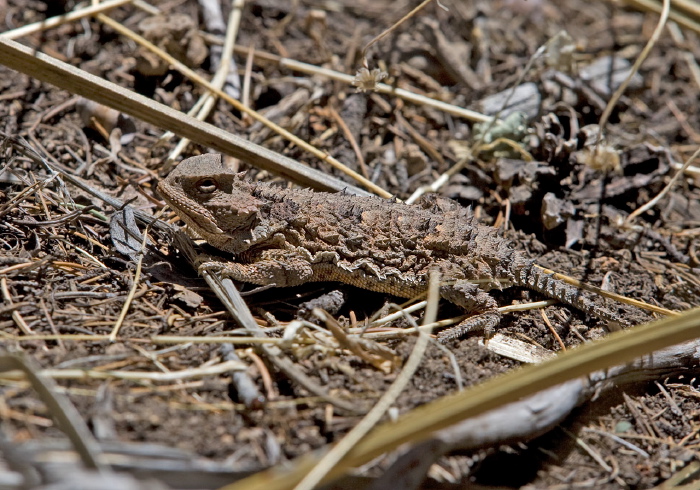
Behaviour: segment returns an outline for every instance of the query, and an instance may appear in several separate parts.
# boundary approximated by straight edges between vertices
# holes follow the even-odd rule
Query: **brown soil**
[[[568,142],[583,143],[576,129],[598,121],[610,90],[590,87],[576,71],[567,75],[574,87],[565,90],[554,69],[537,62],[524,81],[535,82],[542,106],[528,124],[538,136],[525,144],[539,164],[526,165],[514,155],[478,159],[449,181],[442,194],[472,207],[483,222],[508,227],[507,235],[538,258],[539,264],[595,285],[606,283],[617,293],[679,311],[700,305],[696,248],[700,217],[700,186],[685,177],[654,208],[638,217],[635,229],[620,226],[621,220],[655,196],[674,174],[669,158],[683,163],[700,143],[699,89],[684,55],[700,59],[699,35],[684,30],[685,42],[673,38],[666,29],[632,87],[614,109],[606,142],[621,150],[620,167],[605,173],[577,161]],[[150,248],[151,262],[170,261],[175,267],[168,280],[146,268],[119,335],[120,341],[22,340],[21,322],[34,334],[110,334],[134,280],[135,262],[116,251],[110,238],[110,206],[71,186],[66,193],[54,185],[19,196],[31,183],[47,178],[46,170],[14,148],[6,147],[0,161],[15,170],[0,174],[0,272],[3,294],[0,323],[5,349],[23,352],[41,368],[168,372],[194,368],[221,361],[218,344],[153,345],[153,335],[210,336],[232,331],[237,326],[193,270],[182,266],[164,240]],[[657,16],[624,9],[611,2],[556,1],[452,2],[447,12],[434,4],[370,49],[370,64],[387,66],[392,84],[464,107],[476,107],[487,97],[511,88],[534,51],[563,28],[580,44],[574,60],[581,67],[611,53],[632,63],[656,26]],[[302,455],[341,438],[360,418],[330,413],[328,406],[273,370],[268,387],[250,349],[236,349],[266,400],[264,410],[250,410],[232,398],[228,374],[173,382],[85,379],[56,381],[92,427],[105,426],[105,440],[157,443],[185,450],[246,472]],[[627,387],[578,409],[562,426],[537,439],[440,459],[429,484],[467,483],[510,487],[557,488],[579,486],[652,488],[668,479],[697,456],[697,417],[700,407],[691,375],[677,380],[660,380],[670,397],[653,384]],[[352,86],[282,70],[270,63],[253,68],[250,103],[256,110],[286,108],[277,122],[359,171],[364,171],[331,109],[337,111],[359,143],[369,177],[403,200],[458,161],[456,140],[466,147],[473,131],[471,122],[385,95],[356,93]],[[0,66],[0,129],[7,137],[20,138],[57,167],[140,209],[155,213],[162,205],[154,190],[164,157],[175,144],[155,145],[163,130],[136,121],[135,138],[112,157],[108,140],[83,124],[70,94]],[[323,2],[251,2],[245,7],[238,44],[353,74],[363,46],[416,2],[336,2],[330,11]],[[175,71],[147,76],[139,72],[135,46],[95,20],[68,24],[22,40],[31,46],[186,112],[202,92]],[[288,351],[303,370],[337,397],[375,401],[395,379],[346,351],[331,353],[318,349]],[[45,407],[26,383],[2,380],[0,406],[4,438],[16,443],[58,436]],[[401,413],[457,390],[448,357],[440,347],[431,345],[415,377],[395,405]],[[341,178],[337,172],[221,104],[208,120],[220,127]],[[520,364],[488,351],[476,336],[449,343],[467,385],[481,382]],[[283,324],[294,318],[301,304],[339,285],[315,285],[303,288],[257,292],[245,298],[264,326],[270,314]],[[554,304],[544,311],[567,348],[605,334],[605,324],[568,307]],[[559,352],[561,348],[538,311],[507,314],[499,331]],[[61,13],[59,2],[0,0],[2,31]],[[348,296],[336,316],[341,323],[362,322],[393,299],[340,285]],[[530,291],[512,288],[494,294],[501,305],[543,299]],[[148,15],[130,6],[113,11],[111,16],[133,29]],[[160,2],[161,7],[199,19],[196,1]],[[623,433],[623,425],[647,458],[600,433]],[[385,346],[405,361],[415,340],[387,342]],[[615,470],[607,470],[573,442],[574,433]],[[74,213],[66,198],[101,211]],[[652,320],[653,315],[630,310],[632,324]],[[450,45],[439,49],[431,20]],[[273,178],[240,162],[253,178]],[[383,462],[365,469],[368,475],[380,474]],[[455,55],[466,75],[444,58]],[[460,313],[444,305],[441,318]],[[186,157],[207,149],[190,145]],[[297,106],[289,100],[306,90]],[[441,163],[430,155],[430,147],[444,159]],[[246,59],[236,58],[242,73]]]

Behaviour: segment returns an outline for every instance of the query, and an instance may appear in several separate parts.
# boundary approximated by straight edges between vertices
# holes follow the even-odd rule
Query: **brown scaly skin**
[[[315,281],[337,281],[374,291],[409,298],[426,292],[429,270],[440,272],[442,297],[475,314],[459,325],[441,333],[440,339],[456,338],[476,328],[493,329],[501,318],[495,300],[488,294],[489,290],[516,285],[535,290],[600,318],[621,322],[618,315],[599,306],[578,289],[543,272],[523,253],[515,250],[493,228],[477,224],[468,209],[444,198],[430,197],[413,206],[377,198],[315,192],[310,190],[288,189],[262,183],[249,183],[223,165],[220,155],[208,154],[184,160],[158,187],[165,200],[199,237],[220,250],[234,254],[231,261],[207,257],[199,267],[214,269],[235,280],[261,285],[292,286]]]

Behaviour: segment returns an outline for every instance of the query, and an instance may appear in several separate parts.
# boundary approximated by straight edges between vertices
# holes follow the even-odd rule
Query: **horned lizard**
[[[478,224],[470,210],[446,198],[428,197],[413,205],[372,197],[325,193],[302,189],[289,189],[264,183],[252,183],[225,167],[219,155],[207,154],[184,160],[157,188],[165,200],[196,235],[222,251],[232,254],[231,260],[208,258],[202,260],[200,268],[214,269],[235,280],[261,285],[287,287],[315,281],[337,281],[369,290],[407,298],[426,292],[429,272],[433,268],[441,274],[441,297],[474,314],[461,324],[438,334],[441,340],[455,338],[475,329],[492,329],[501,321],[497,303],[487,291],[517,285],[537,291],[600,318],[624,323],[618,314],[597,304],[583,292],[541,269],[524,252],[515,250],[510,242],[500,236],[495,228]]]

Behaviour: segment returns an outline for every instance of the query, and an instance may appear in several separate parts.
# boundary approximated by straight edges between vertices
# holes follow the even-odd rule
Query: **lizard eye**
[[[212,193],[218,189],[218,184],[215,179],[211,178],[203,178],[196,183],[196,187],[200,193],[207,194]]]

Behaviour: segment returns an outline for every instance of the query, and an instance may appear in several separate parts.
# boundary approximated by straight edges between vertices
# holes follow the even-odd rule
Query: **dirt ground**
[[[516,138],[534,160],[501,146],[477,154],[439,192],[470,207],[483,223],[503,228],[506,236],[545,267],[646,302],[679,311],[700,305],[697,245],[700,232],[699,174],[686,173],[660,202],[626,227],[624,219],[659,193],[700,143],[700,81],[693,72],[700,57],[700,37],[689,29],[667,28],[612,113],[604,141],[620,158],[608,169],[595,169],[585,160],[586,126],[597,123],[618,80],[609,67],[633,63],[655,27],[659,16],[601,1],[505,1],[435,2],[368,50],[369,63],[387,70],[387,83],[458,106],[485,112],[514,85],[529,82],[527,136]],[[68,204],[55,183],[26,190],[49,177],[45,169],[10,141],[22,141],[57,168],[136,208],[154,214],[164,205],[155,191],[167,155],[178,140],[158,141],[165,130],[136,121],[132,140],[122,144],[107,139],[80,117],[83,104],[70,94],[4,67],[0,62],[0,278],[4,304],[0,308],[0,338],[5,349],[24,353],[42,369],[167,373],[215,365],[226,355],[219,344],[193,343],[158,345],[150,340],[157,335],[200,337],[232,334],[238,327],[206,285],[178,256],[163,234],[153,234],[148,254],[172,266],[168,278],[145,266],[116,342],[88,337],[112,332],[135,278],[135,261],[115,249],[109,229],[113,209],[71,184],[66,190],[80,209]],[[340,439],[360,418],[339,413],[271,367],[246,345],[236,345],[236,352],[264,399],[263,408],[244,404],[231,387],[230,372],[175,381],[58,375],[55,380],[100,440],[159,444],[188,452],[245,473],[300,456]],[[535,439],[442,457],[430,471],[425,487],[654,488],[698,458],[700,405],[692,368],[682,376],[618,388],[577,409],[562,425]],[[253,63],[249,77],[248,104],[403,200],[450,168],[475,141],[472,121],[386,94],[358,93],[352,86],[289,70],[269,62]],[[239,45],[351,74],[360,66],[362,47],[418,3],[389,1],[277,2],[247,1],[237,41]],[[171,68],[158,72],[134,43],[93,19],[74,22],[22,39],[29,46],[186,113],[203,91]],[[400,414],[458,390],[445,346],[455,358],[467,387],[521,365],[485,348],[478,333],[440,346],[431,344],[418,371],[395,405]],[[336,397],[371,404],[393,383],[398,371],[383,372],[346,350],[296,345],[287,351],[301,369]],[[302,304],[338,288],[346,295],[333,315],[343,325],[360,325],[396,299],[336,284],[316,284],[292,289],[255,291],[245,298],[261,326],[273,329],[296,318]],[[558,303],[545,309],[550,329],[539,310],[506,314],[498,331],[554,351],[569,348],[605,335],[606,323]],[[4,444],[48,441],[59,436],[46,408],[26,382],[0,377],[0,413]],[[220,102],[207,120],[221,128],[342,179],[347,177]],[[0,30],[4,31],[62,13],[73,1],[0,0]],[[563,29],[576,43],[570,58],[564,53],[549,67],[542,58],[518,81],[531,56]],[[210,73],[209,41],[197,38],[181,56],[203,74]],[[149,15],[131,5],[111,11],[110,17],[141,33]],[[189,16],[198,26],[202,15],[194,0],[155,2],[162,10]],[[493,292],[500,305],[541,300],[541,295],[518,287]],[[411,337],[381,342],[387,350],[405,361],[416,341]],[[654,320],[652,314],[624,306],[631,324]],[[253,179],[280,180],[267,172],[234,162]],[[388,463],[383,458],[361,470],[366,477],[380,475]],[[82,338],[43,340],[34,335],[85,334]],[[460,314],[448,304],[441,307],[440,319]],[[241,80],[246,72],[246,56],[236,56]],[[585,68],[598,64],[603,74],[592,78]],[[208,151],[190,144],[183,157]],[[361,162],[347,134],[358,143]],[[622,437],[642,453],[620,443]],[[178,222],[170,210],[163,218]]]

